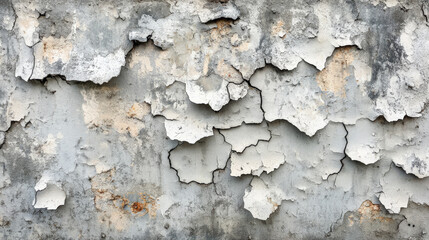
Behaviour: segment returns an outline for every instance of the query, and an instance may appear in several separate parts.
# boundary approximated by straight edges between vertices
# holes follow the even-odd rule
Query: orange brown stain
[[[94,203],[96,208],[100,213],[100,219],[110,219],[111,222],[114,222],[118,229],[122,230],[127,224],[123,224],[124,221],[132,220],[130,218],[131,214],[137,217],[141,217],[147,215],[151,218],[156,217],[158,206],[158,199],[149,194],[139,192],[141,193],[130,192],[124,195],[114,194],[110,185],[113,181],[112,176],[112,171],[97,175],[95,178],[91,179],[92,190],[94,194]]]
[[[277,209],[279,205],[275,202],[273,201],[272,200],[269,196],[267,199],[269,203],[273,205],[273,210],[272,208],[273,211]]]
[[[277,24],[272,25],[271,31],[271,35],[274,36],[278,36],[281,37],[283,39],[285,38],[289,30],[285,29],[285,23],[281,20],[279,20],[275,23]],[[284,35],[282,34],[279,36],[279,32],[280,33],[283,32],[284,34]]]
[[[138,202],[134,202],[131,206],[132,212],[135,213],[141,212],[145,207],[142,203]]]
[[[392,221],[392,218],[382,216],[381,213],[381,209],[379,204],[374,204],[369,200],[367,200],[363,202],[358,210],[359,214],[361,215],[360,218],[360,223],[361,223],[366,220],[376,221],[375,220],[382,222],[388,222]]]
[[[359,220],[359,224],[365,223],[378,222],[385,223],[393,221],[393,219],[389,217],[384,217],[379,204],[374,204],[369,200],[365,200],[361,205],[357,211],[357,213],[353,213],[352,215],[348,216],[349,226],[353,226],[355,223],[355,221]]]
[[[232,20],[224,19],[220,19],[216,21],[216,23],[217,27],[212,29],[210,33],[211,39],[216,41],[220,41],[221,38],[231,32],[231,26],[233,21]]]
[[[355,50],[351,45],[346,47],[342,47],[337,49],[334,53],[324,69],[316,74],[316,80],[318,84],[322,91],[327,91],[332,92],[336,95],[345,98],[346,96],[346,91],[345,87],[347,82],[345,79],[351,75],[351,71],[349,67],[354,60]]]

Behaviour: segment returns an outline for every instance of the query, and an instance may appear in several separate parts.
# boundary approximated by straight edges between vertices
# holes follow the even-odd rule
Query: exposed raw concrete
[[[334,239],[428,239],[429,213],[429,127],[428,123],[429,35],[429,3],[424,0],[277,1],[221,0],[145,1],[1,0],[0,9],[0,239]]]

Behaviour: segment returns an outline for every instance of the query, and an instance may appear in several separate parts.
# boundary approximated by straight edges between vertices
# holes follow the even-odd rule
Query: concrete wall
[[[0,239],[429,239],[429,112],[426,108],[429,101],[429,4],[427,0],[260,0],[101,1],[67,0],[0,0]]]

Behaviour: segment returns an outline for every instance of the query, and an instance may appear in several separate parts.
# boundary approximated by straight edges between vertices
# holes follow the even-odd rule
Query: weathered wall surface
[[[429,3],[425,0],[310,0],[296,1],[268,0],[93,1],[73,0],[0,0],[0,239],[314,239],[429,239],[429,111],[426,107],[429,101]]]

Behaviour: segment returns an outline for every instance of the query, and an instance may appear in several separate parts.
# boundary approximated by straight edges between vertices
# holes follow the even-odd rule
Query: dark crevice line
[[[343,125],[345,132],[346,130],[346,133],[344,137],[344,138],[346,142],[345,146],[344,147],[343,153],[344,155],[342,159],[340,160],[341,164],[341,167],[338,172],[333,173],[328,175],[327,179],[329,179],[330,176],[335,175],[337,176],[342,170],[344,167],[344,163],[343,161],[348,157],[346,153],[346,151],[348,144],[348,139],[347,137],[349,133],[345,124],[343,123],[341,124]]]

